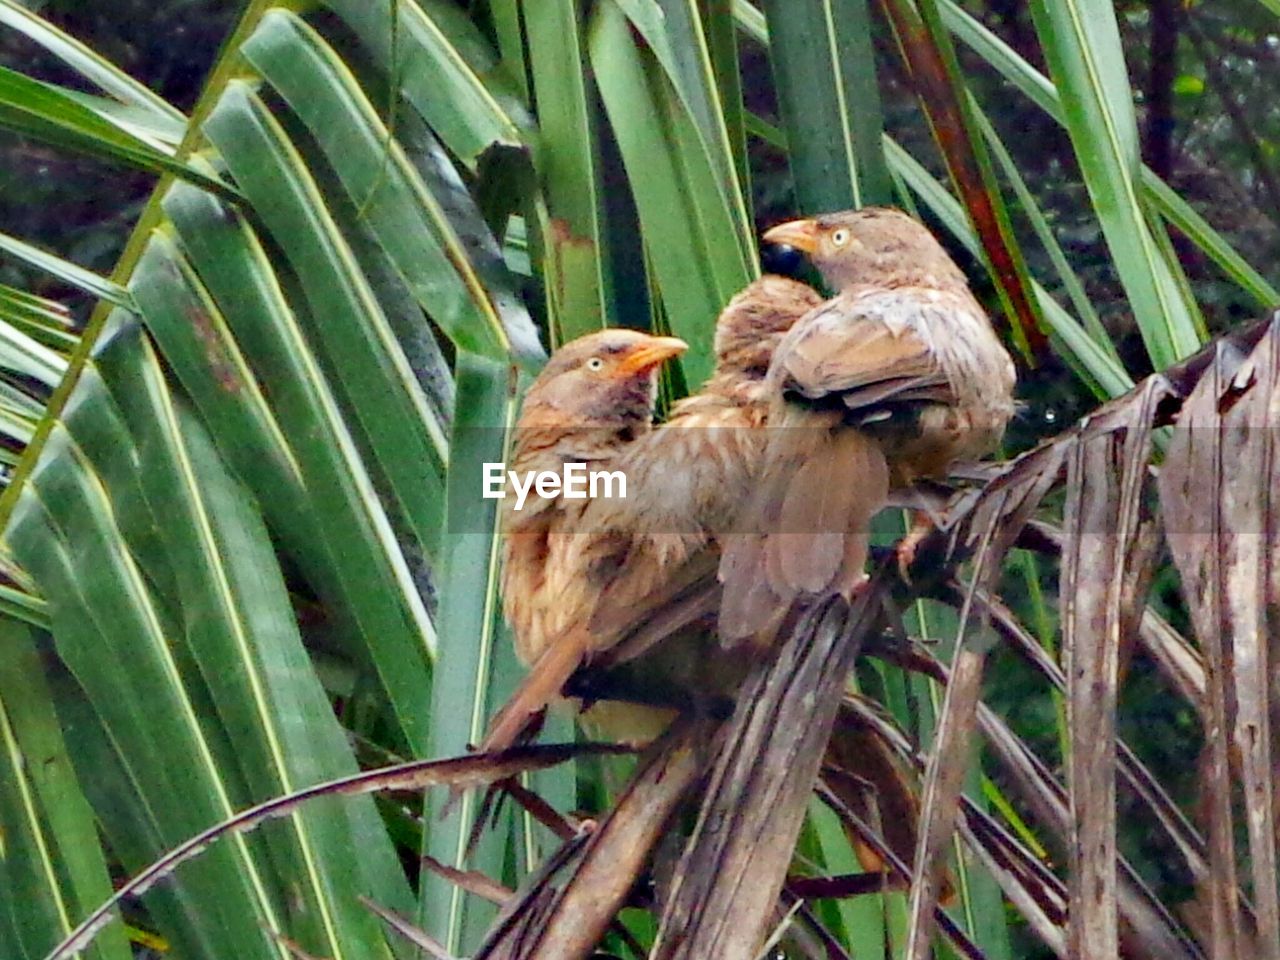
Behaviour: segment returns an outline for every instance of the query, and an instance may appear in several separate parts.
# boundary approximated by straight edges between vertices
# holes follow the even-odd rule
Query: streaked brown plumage
[[[837,295],[802,318],[778,346],[766,383],[772,395],[769,448],[744,532],[727,540],[720,570],[725,589],[720,614],[721,639],[730,644],[752,636],[768,638],[781,610],[798,597],[850,593],[864,577],[869,519],[883,506],[890,488],[906,487],[918,478],[944,474],[955,460],[982,457],[997,445],[1013,412],[1014,366],[958,268],[926,228],[899,210],[869,208],[783,224],[765,233],[766,240],[788,244],[807,253]]]
[[[651,429],[659,365],[687,348],[682,340],[615,328],[584,336],[558,349],[526,393],[508,468],[523,475],[527,471],[561,471],[566,463],[583,463],[596,470],[609,469],[624,448]],[[537,496],[534,490],[519,511],[512,496],[504,498],[501,519],[503,533],[502,588],[504,612],[512,627],[517,654],[524,663],[549,665],[568,652],[550,641],[589,616],[595,593],[572,549],[587,500]],[[534,690],[544,704],[558,695],[562,681]],[[533,680],[562,670],[531,671]]]
[[[730,301],[716,322],[717,369],[699,392],[676,403],[666,424],[629,446],[618,462],[631,482],[632,496],[626,500],[595,500],[584,513],[584,524],[591,530],[612,532],[608,547],[595,557],[590,576],[600,592],[589,626],[590,657],[605,653],[610,663],[626,663],[632,685],[682,692],[683,702],[731,697],[740,682],[745,662],[716,656],[713,623],[719,591],[713,575],[719,558],[719,537],[733,527],[755,483],[755,473],[764,451],[769,403],[764,381],[776,346],[795,322],[822,301],[809,286],[781,277],[766,276],[750,284]],[[648,740],[665,728],[673,713],[626,703],[600,703],[588,718],[600,734],[613,739]]]
[[[593,624],[603,643],[611,639],[609,626],[645,597],[653,604],[655,591],[667,584],[675,570],[733,526],[755,482],[755,471],[766,446],[765,426],[769,410],[765,379],[775,348],[796,321],[822,302],[812,288],[785,278],[767,275],[751,284],[733,298],[717,320],[717,367],[701,391],[676,403],[667,424],[629,445],[618,462],[631,481],[632,496],[625,500],[596,500],[585,509],[584,520],[594,530],[613,530],[619,539],[608,563],[600,562],[591,571],[603,594]]]

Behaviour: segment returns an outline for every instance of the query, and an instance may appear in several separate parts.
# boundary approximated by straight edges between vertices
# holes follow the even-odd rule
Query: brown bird
[[[612,662],[633,661],[653,643],[674,634],[706,646],[706,629],[681,630],[713,613],[716,596],[714,534],[728,526],[750,493],[753,471],[764,450],[763,424],[769,406],[763,384],[775,347],[794,322],[822,301],[810,287],[784,278],[766,275],[735,296],[718,318],[716,332],[717,369],[700,392],[675,404],[667,424],[651,432],[635,428],[622,443],[614,436],[604,438],[611,466],[627,475],[627,498],[596,498],[555,523],[526,545],[522,526],[509,525],[505,547],[504,606],[515,633],[517,654],[531,667],[529,675],[492,723],[482,748],[497,749],[514,744],[578,668],[604,655]],[[725,691],[726,683],[712,678],[720,673],[671,637],[674,656],[643,658],[643,666],[628,677],[633,688]],[[673,711],[605,700],[590,707],[581,719],[595,733],[622,742],[647,742],[669,724]],[[516,461],[528,458],[532,443],[549,452],[570,440],[581,447],[577,434],[524,440],[540,404],[527,399],[517,430]],[[705,666],[710,675],[693,675]]]
[[[578,338],[557,350],[526,393],[516,431],[509,467],[520,478],[547,472],[562,474],[566,464],[579,463],[594,471],[608,470],[624,448],[651,430],[656,392],[656,374],[661,364],[688,348],[683,340],[612,328]],[[577,665],[564,646],[549,643],[588,616],[595,594],[575,547],[588,545],[577,533],[587,500],[541,494],[534,486],[523,503],[509,494],[502,502],[501,523],[503,533],[501,585],[505,615],[513,630],[515,649],[522,662],[537,667],[530,673],[531,695],[546,704],[557,696],[564,681],[550,679],[565,674],[554,664],[566,659]]]
[[[769,446],[743,532],[727,539],[719,573],[725,588],[718,621],[722,641],[731,645],[747,637],[768,638],[783,612],[798,598],[850,593],[864,578],[869,519],[884,505],[889,489],[907,487],[918,478],[944,475],[954,461],[981,457],[996,447],[1013,412],[1014,366],[960,270],[927,228],[900,211],[874,207],[785,223],[764,233],[766,239],[804,251],[837,295],[800,319],[778,347],[765,384],[771,395]]]

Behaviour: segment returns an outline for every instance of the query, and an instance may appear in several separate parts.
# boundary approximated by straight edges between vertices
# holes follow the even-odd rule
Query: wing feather
[[[894,289],[845,293],[813,310],[793,328],[777,349],[772,375],[782,391],[817,401],[837,395],[846,407],[854,411],[896,400],[953,401],[954,391],[927,336],[923,333],[934,305],[930,302]]]

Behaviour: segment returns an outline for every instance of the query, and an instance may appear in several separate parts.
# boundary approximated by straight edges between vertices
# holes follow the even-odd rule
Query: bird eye
[[[586,361],[585,366],[592,371],[599,371],[603,369],[605,365],[603,360],[599,357],[592,357]]]
[[[850,238],[850,233],[848,229],[844,228],[839,228],[832,232],[831,237],[832,242],[835,246],[840,247],[844,246]]]

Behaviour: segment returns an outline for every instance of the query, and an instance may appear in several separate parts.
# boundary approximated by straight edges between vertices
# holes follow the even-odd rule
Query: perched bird
[[[1013,412],[1014,366],[957,265],[923,225],[898,210],[871,207],[785,223],[765,232],[764,239],[804,251],[836,295],[798,321],[777,348],[765,384],[771,396],[769,444],[742,531],[727,539],[719,572],[725,588],[718,621],[722,642],[732,645],[748,637],[767,638],[782,612],[797,598],[851,593],[864,577],[869,519],[883,506],[891,488],[905,488],[918,478],[944,475],[954,461],[984,456],[997,445]]]
[[[652,643],[679,634],[695,645],[706,644],[707,630],[699,625],[682,635],[681,630],[712,615],[717,594],[715,534],[729,525],[751,491],[753,470],[764,450],[763,424],[769,407],[763,384],[775,347],[794,322],[822,302],[809,286],[780,277],[765,275],[735,296],[716,320],[716,370],[700,392],[676,403],[666,424],[651,432],[634,427],[622,443],[615,435],[592,438],[608,450],[610,467],[627,475],[627,498],[593,499],[569,516],[561,514],[536,541],[522,542],[528,517],[508,526],[505,546],[504,606],[515,633],[517,653],[531,667],[528,677],[492,722],[483,749],[496,749],[513,744],[580,666],[602,656],[613,662],[635,661]],[[582,720],[596,734],[620,741],[643,742],[654,738],[669,722],[672,711],[606,700],[590,706]],[[692,675],[703,667],[716,677],[722,673],[672,639],[673,657],[647,658],[633,685],[671,690],[726,689],[726,683]],[[532,442],[524,437],[541,404],[532,388],[517,428],[516,464],[530,458]],[[537,442],[548,453],[567,443],[582,447],[584,437],[569,433]],[[581,391],[577,401],[596,403]]]
[[[546,472],[561,474],[566,464],[583,463],[590,470],[608,470],[624,449],[651,430],[656,394],[656,375],[661,364],[688,348],[682,340],[611,328],[576,339],[557,350],[526,393],[517,425],[509,468],[520,477]],[[536,695],[544,705],[559,695],[562,679],[537,686],[537,678],[564,673],[552,668],[559,659],[576,663],[564,646],[548,642],[588,616],[595,593],[575,555],[582,511],[590,500],[541,495],[535,486],[517,509],[517,498],[508,495],[502,503],[501,526],[503,534],[501,588],[505,615],[512,628],[517,655],[525,663],[541,667],[531,672]]]

